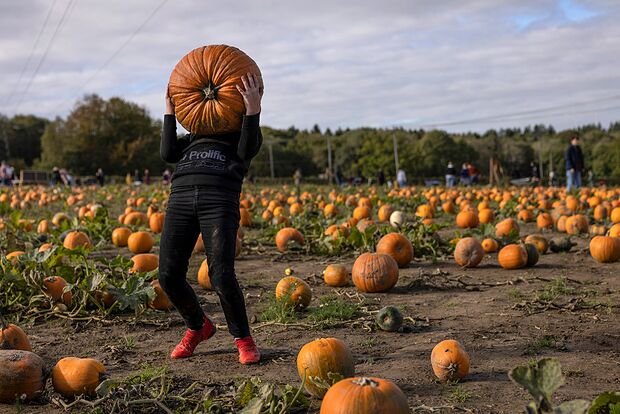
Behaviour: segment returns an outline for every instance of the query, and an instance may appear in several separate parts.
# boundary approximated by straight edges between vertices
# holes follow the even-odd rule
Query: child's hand
[[[246,115],[255,115],[261,111],[261,100],[264,89],[261,76],[248,73],[247,76],[242,76],[241,79],[244,87],[242,88],[238,85],[235,86],[243,98],[246,110]]]

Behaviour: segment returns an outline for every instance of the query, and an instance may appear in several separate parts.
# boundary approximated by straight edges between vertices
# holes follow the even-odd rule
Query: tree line
[[[498,158],[506,176],[530,176],[532,162],[538,164],[541,158],[545,174],[552,170],[561,177],[565,172],[563,155],[571,136],[579,134],[587,165],[597,177],[620,177],[620,122],[613,122],[606,128],[599,124],[585,125],[575,129],[556,131],[552,126],[536,125],[523,128],[490,129],[483,133],[449,133],[443,130],[359,128],[351,129],[323,130],[317,125],[308,130],[262,127],[264,145],[252,164],[250,174],[257,177],[270,176],[272,167],[276,177],[290,177],[298,167],[305,176],[315,176],[325,172],[328,165],[328,146],[331,147],[333,169],[339,168],[345,176],[375,176],[380,169],[388,177],[395,177],[394,147],[396,143],[399,164],[409,177],[427,178],[443,176],[449,160],[458,168],[465,162],[473,163],[484,175],[488,174],[488,164],[491,157]],[[160,118],[152,118],[144,107],[117,97],[106,100],[96,95],[87,95],[77,103],[66,118],[46,119],[32,115],[16,115],[11,118],[0,115],[0,159],[5,160],[18,169],[50,169],[55,166],[67,169],[77,175],[93,175],[97,168],[102,168],[109,175],[122,175],[147,168],[155,175],[169,167],[159,158],[159,144],[162,122]]]

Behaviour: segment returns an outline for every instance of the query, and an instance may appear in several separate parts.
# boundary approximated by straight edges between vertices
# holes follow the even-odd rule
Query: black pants
[[[167,207],[160,245],[159,268],[159,277],[160,285],[183,318],[190,329],[198,330],[203,326],[204,313],[192,288],[186,280],[189,261],[200,231],[201,232],[208,260],[209,275],[214,291],[218,294],[227,322],[230,333],[236,338],[243,338],[250,334],[243,294],[236,278],[234,266],[237,232],[239,224],[239,193],[209,186],[185,186],[172,189]]]

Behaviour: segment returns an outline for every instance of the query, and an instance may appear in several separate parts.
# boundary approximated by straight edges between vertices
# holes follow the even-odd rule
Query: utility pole
[[[271,142],[268,143],[269,154],[270,168],[271,174],[271,178],[274,179],[275,177],[274,167],[273,154],[273,143]]]
[[[399,168],[398,148],[396,137],[393,133],[392,137],[393,139],[394,156],[395,168],[395,172],[398,172]]]
[[[331,138],[328,134],[327,139],[327,146],[328,164],[328,168],[329,174],[328,176],[329,180],[329,184],[332,184],[333,180],[333,172],[332,157]]]
[[[2,128],[4,140],[5,150],[5,159],[8,161],[10,158],[10,152],[9,139],[7,134],[6,129],[8,126],[9,125],[3,125]]]

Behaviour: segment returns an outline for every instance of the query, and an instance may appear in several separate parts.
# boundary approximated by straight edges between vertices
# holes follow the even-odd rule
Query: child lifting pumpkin
[[[192,288],[186,280],[189,260],[198,237],[201,232],[209,264],[209,275],[213,288],[218,295],[225,315],[229,331],[234,336],[242,365],[260,361],[260,354],[250,334],[243,293],[237,281],[234,266],[237,233],[240,217],[239,198],[243,180],[251,160],[258,152],[262,143],[259,121],[263,85],[260,72],[253,60],[236,48],[225,46],[207,46],[193,50],[178,63],[171,76],[166,95],[166,110],[161,141],[161,155],[164,161],[177,164],[171,179],[171,191],[161,236],[159,264],[159,279],[161,286],[183,318],[188,329],[180,342],[172,351],[171,358],[184,358],[192,355],[197,345],[213,336],[216,331],[215,325],[204,313]],[[177,140],[176,118],[191,133]]]

